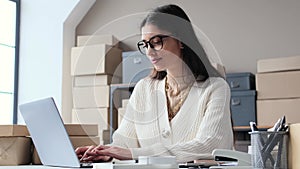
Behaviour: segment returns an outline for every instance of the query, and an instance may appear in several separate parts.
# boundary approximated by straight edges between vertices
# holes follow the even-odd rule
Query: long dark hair
[[[142,22],[140,26],[141,30],[146,24],[151,24],[156,26],[160,29],[170,32],[174,38],[178,39],[182,44],[183,48],[182,51],[183,57],[182,59],[189,68],[197,81],[205,81],[209,77],[220,77],[220,74],[218,72],[211,64],[203,47],[198,40],[195,33],[190,20],[184,11],[179,6],[172,4],[168,4],[170,5],[166,5],[158,7],[149,13],[146,17]],[[167,75],[166,71],[157,71],[154,67],[152,74],[150,75],[153,79],[157,79],[161,80]]]

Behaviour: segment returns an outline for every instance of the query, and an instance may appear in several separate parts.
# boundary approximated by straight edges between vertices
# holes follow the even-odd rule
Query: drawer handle
[[[136,64],[141,64],[142,60],[142,58],[140,57],[136,57],[133,59],[133,63]]]
[[[230,87],[232,88],[236,88],[240,87],[240,86],[239,82],[233,81],[230,82]]]
[[[231,105],[234,106],[240,105],[240,99],[231,99]]]

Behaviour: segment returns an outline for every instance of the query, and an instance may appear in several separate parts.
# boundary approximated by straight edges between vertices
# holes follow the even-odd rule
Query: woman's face
[[[181,68],[182,61],[181,58],[181,46],[182,46],[180,41],[174,38],[172,38],[172,34],[169,32],[161,30],[156,26],[151,24],[146,24],[142,29],[142,40],[148,42],[150,41],[153,45],[158,44],[162,41],[162,48],[151,48],[149,42],[147,48],[145,51],[146,56],[147,55],[154,67],[157,71],[171,71],[175,69]]]

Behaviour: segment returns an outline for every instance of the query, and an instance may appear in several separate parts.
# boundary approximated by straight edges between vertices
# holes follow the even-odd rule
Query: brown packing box
[[[299,70],[300,70],[300,56],[290,56],[292,57],[287,57],[275,58],[258,60],[257,63],[257,72],[260,73],[273,72],[280,71]]]
[[[29,133],[26,126],[24,125],[0,125],[0,136],[29,136]]]
[[[75,76],[74,79],[74,86],[77,87],[95,86],[104,85],[109,85],[113,83],[121,83],[121,78],[116,76],[108,75],[83,75],[81,76]]]
[[[97,124],[65,124],[65,127],[67,131],[70,136],[97,136],[98,134],[98,128]],[[0,136],[30,136],[30,134],[26,126],[24,125],[0,125]]]
[[[77,38],[77,46],[84,46],[98,44],[105,44],[114,46],[118,46],[119,41],[115,36],[107,34],[108,35],[95,35],[79,36]]]
[[[73,109],[72,112],[72,123],[93,124],[97,124],[98,126],[98,135],[101,136],[102,136],[102,134],[103,130],[107,130],[109,127],[109,108],[90,108],[88,109]]]
[[[300,123],[300,112],[299,114],[300,106],[300,98],[297,98],[293,99],[287,99],[267,100],[257,100],[257,124],[260,126],[272,126],[280,118],[284,115],[286,116],[287,123]]]
[[[107,85],[103,86],[85,87],[74,87],[73,90],[73,102],[74,108],[100,108],[100,107],[104,108],[109,107],[110,89],[111,88]]]
[[[300,97],[300,71],[289,71],[287,72],[266,73],[260,74],[256,74],[256,81],[257,99],[274,99],[291,98],[295,98]]]
[[[84,146],[95,145],[99,145],[100,143],[100,138],[98,137],[88,137],[84,136],[86,137],[74,136],[70,136],[70,140],[74,148],[74,151],[77,147]],[[37,152],[35,148],[34,147],[32,158],[32,164],[41,164],[41,162]]]
[[[76,149],[78,147],[83,146],[98,145],[100,144],[100,137],[86,137],[74,136],[70,136],[70,139],[73,145],[74,149]]]
[[[98,125],[96,124],[65,124],[65,127],[67,132],[69,136],[97,136],[98,134]]]
[[[108,144],[110,141],[110,130],[103,130],[102,139],[104,142],[104,144]]]
[[[122,107],[125,108],[126,108],[127,104],[129,103],[129,99],[122,99]]]
[[[125,115],[126,109],[127,108],[125,108],[121,107],[123,108],[118,108],[118,126],[120,126],[122,120],[124,115]]]
[[[115,75],[119,77],[121,77],[122,63],[122,52],[120,49],[103,44],[100,44],[96,45],[87,46],[79,47],[73,47],[71,51],[71,74],[72,76],[79,75],[87,75],[104,74],[108,74]]]
[[[289,127],[289,150],[288,159],[289,165],[288,163],[289,168],[294,169],[299,169],[300,167],[300,159],[299,161],[300,153],[300,133],[300,123],[296,123],[298,124],[291,124]]]
[[[19,165],[30,164],[31,160],[31,138],[27,137],[18,137],[12,136],[14,137],[0,137],[0,165]]]

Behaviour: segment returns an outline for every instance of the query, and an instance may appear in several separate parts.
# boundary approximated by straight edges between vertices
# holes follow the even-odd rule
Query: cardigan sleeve
[[[195,138],[187,142],[182,142],[170,145],[165,145],[161,143],[157,143],[153,145],[147,147],[137,148],[130,148],[133,158],[137,158],[139,156],[151,156],[155,155],[164,156],[176,156],[178,162],[184,162],[191,161],[197,159],[203,159],[212,158],[211,154],[214,149],[219,148],[228,149],[232,149],[233,145],[233,137],[231,121],[230,110],[230,90],[227,84],[224,80],[216,80],[218,81],[213,81],[208,90],[209,91],[204,92],[205,96],[207,99],[206,105],[200,105],[205,107],[204,116],[201,123],[198,131]]]

